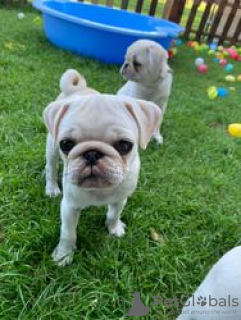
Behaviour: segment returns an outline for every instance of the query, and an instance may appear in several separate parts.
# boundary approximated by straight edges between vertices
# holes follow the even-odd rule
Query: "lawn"
[[[115,93],[123,82],[118,72],[119,66],[108,66],[61,50],[51,45],[46,39],[41,25],[34,23],[37,13],[27,12],[24,20],[17,20],[17,12],[0,9],[0,115],[1,119],[0,134],[1,139],[0,188],[0,319],[8,320],[19,319],[45,319],[64,320],[68,319],[107,320],[123,319],[124,311],[122,298],[132,292],[140,292],[142,302],[152,308],[146,319],[159,320],[172,320],[173,316],[167,316],[168,312],[177,312],[177,308],[167,308],[160,304],[154,307],[154,296],[169,298],[191,295],[213,263],[227,251],[240,243],[240,226],[241,194],[240,190],[241,156],[241,140],[230,137],[227,133],[228,123],[241,122],[241,108],[240,103],[241,83],[235,83],[236,91],[231,91],[227,98],[211,100],[206,96],[206,88],[211,85],[228,86],[224,81],[225,71],[203,52],[210,70],[206,75],[197,74],[194,67],[195,52],[184,45],[178,48],[178,54],[169,62],[174,71],[174,85],[163,127],[164,143],[161,147],[152,142],[146,151],[141,152],[142,168],[138,189],[128,202],[123,214],[123,220],[128,226],[126,234],[121,240],[109,236],[104,225],[106,208],[91,208],[82,212],[78,229],[78,248],[72,265],[64,268],[57,267],[51,260],[50,255],[58,240],[60,225],[59,210],[60,198],[50,199],[44,193],[45,140],[46,130],[42,120],[43,108],[59,94],[58,82],[61,75],[67,68],[76,68],[87,78],[89,85],[104,93]],[[159,241],[154,241],[151,236],[151,230],[159,234]],[[236,62],[233,74],[237,74],[238,64]]]

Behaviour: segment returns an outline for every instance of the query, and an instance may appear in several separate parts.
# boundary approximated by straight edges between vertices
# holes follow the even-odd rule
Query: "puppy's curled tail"
[[[87,87],[87,84],[85,79],[77,70],[73,69],[68,69],[62,76],[60,80],[60,90],[67,96],[79,91]]]

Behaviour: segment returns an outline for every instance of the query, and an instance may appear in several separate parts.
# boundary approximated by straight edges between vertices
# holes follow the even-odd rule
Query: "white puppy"
[[[58,100],[50,104],[44,111],[44,119],[55,146],[59,151],[64,164],[63,181],[63,197],[61,205],[61,233],[59,243],[52,255],[55,262],[63,266],[71,263],[73,258],[73,252],[76,247],[76,231],[80,210],[92,205],[96,206],[109,205],[106,223],[110,234],[120,237],[124,234],[124,224],[120,219],[120,215],[128,197],[132,194],[136,187],[138,179],[140,164],[138,152],[138,144],[145,149],[157,127],[161,116],[161,111],[154,103],[145,101],[132,99],[128,97],[119,97],[112,95],[94,94],[70,99]]]
[[[80,96],[88,95],[93,94],[98,94],[98,92],[91,88],[87,87],[86,79],[74,69],[68,69],[62,76],[60,80],[60,87],[61,93],[56,100],[76,99]],[[46,194],[49,196],[56,196],[60,194],[60,190],[58,184],[58,170],[59,150],[55,147],[53,137],[48,133],[46,144],[46,164],[45,168],[46,180]]]
[[[189,299],[182,311],[182,313],[176,320],[241,320],[241,246],[238,246],[227,253],[214,265],[204,280],[194,294],[192,298]]]
[[[142,99],[152,101],[162,109],[163,116],[164,115],[167,105],[170,93],[171,93],[172,77],[172,71],[168,65],[168,53],[163,47],[154,41],[146,40],[138,40],[131,45],[128,49],[125,58],[125,60],[120,70],[120,72],[124,78],[128,80],[124,86],[118,91],[117,95],[125,95],[139,99]],[[160,132],[160,126],[154,134],[155,140],[159,143],[163,143],[163,138]],[[161,127],[161,120],[160,125]]]

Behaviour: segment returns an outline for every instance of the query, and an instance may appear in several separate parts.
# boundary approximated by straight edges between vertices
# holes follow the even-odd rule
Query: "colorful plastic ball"
[[[178,46],[182,45],[183,41],[181,39],[177,39],[175,42],[176,45]]]
[[[210,47],[206,44],[202,44],[201,47],[202,45],[203,50],[208,50],[209,48]]]
[[[226,97],[228,94],[228,90],[224,88],[219,87],[218,89],[217,87],[218,96],[221,97]]]
[[[187,44],[187,46],[192,47],[193,43],[193,41],[188,41]]]
[[[241,137],[241,124],[239,123],[232,123],[234,124],[230,124],[228,127],[228,131],[231,136],[236,137]]]
[[[168,50],[168,58],[171,59],[174,55],[172,51],[173,50]]]
[[[223,58],[224,59],[220,59],[219,64],[224,67],[225,66],[227,65],[227,60]]]
[[[223,59],[223,57],[224,57],[222,53],[218,52],[217,54],[216,52],[216,57],[219,59]]]
[[[220,47],[219,45],[217,49],[220,51],[223,51],[224,49],[224,47],[220,45]]]
[[[208,52],[208,56],[209,54],[211,56],[216,54],[217,53],[213,50],[209,50]]]
[[[198,44],[193,47],[195,51],[200,52],[202,51],[202,47]]]
[[[230,55],[232,59],[237,59],[238,57],[238,53],[235,51],[233,51]]]
[[[200,57],[199,57],[195,59],[195,66],[197,67],[204,64],[204,59]]]
[[[229,82],[235,82],[236,80],[236,78],[232,75],[227,75],[225,78],[226,81]]]
[[[237,76],[237,81],[241,82],[241,74]]]
[[[192,44],[193,49],[194,48],[200,45],[199,44],[197,41],[193,41]]]
[[[232,64],[228,64],[225,66],[225,70],[228,72],[232,71],[233,69],[234,68]]]
[[[177,48],[172,48],[171,50],[174,56],[177,54]]]
[[[217,45],[216,43],[211,43],[209,46],[210,50],[216,50],[218,46]]]
[[[214,86],[212,86],[207,89],[207,94],[209,98],[213,100],[213,99],[217,98],[218,94],[218,91],[216,87]]]
[[[215,62],[219,62],[221,60],[217,58],[213,58],[214,63]]]
[[[202,64],[197,67],[198,72],[203,74],[207,72],[207,66],[204,64]]]
[[[20,20],[24,19],[25,15],[23,12],[19,12],[21,13],[17,13],[19,14],[17,15],[19,20]]]
[[[229,54],[227,50],[225,50],[222,52],[224,57],[230,56],[229,55]]]

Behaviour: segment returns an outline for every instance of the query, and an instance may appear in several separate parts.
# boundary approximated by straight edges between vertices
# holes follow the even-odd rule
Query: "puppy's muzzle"
[[[67,170],[68,178],[75,184],[83,188],[89,189],[92,188],[108,188],[113,187],[119,184],[123,181],[124,175],[124,163],[119,154],[117,150],[110,145],[103,142],[97,141],[85,141],[87,142],[82,142],[75,146],[70,152],[68,156],[68,172]]]
[[[96,165],[99,159],[103,157],[103,153],[99,151],[91,150],[89,151],[87,151],[83,153],[82,157],[84,158],[85,162],[85,163],[87,166],[91,166]]]

